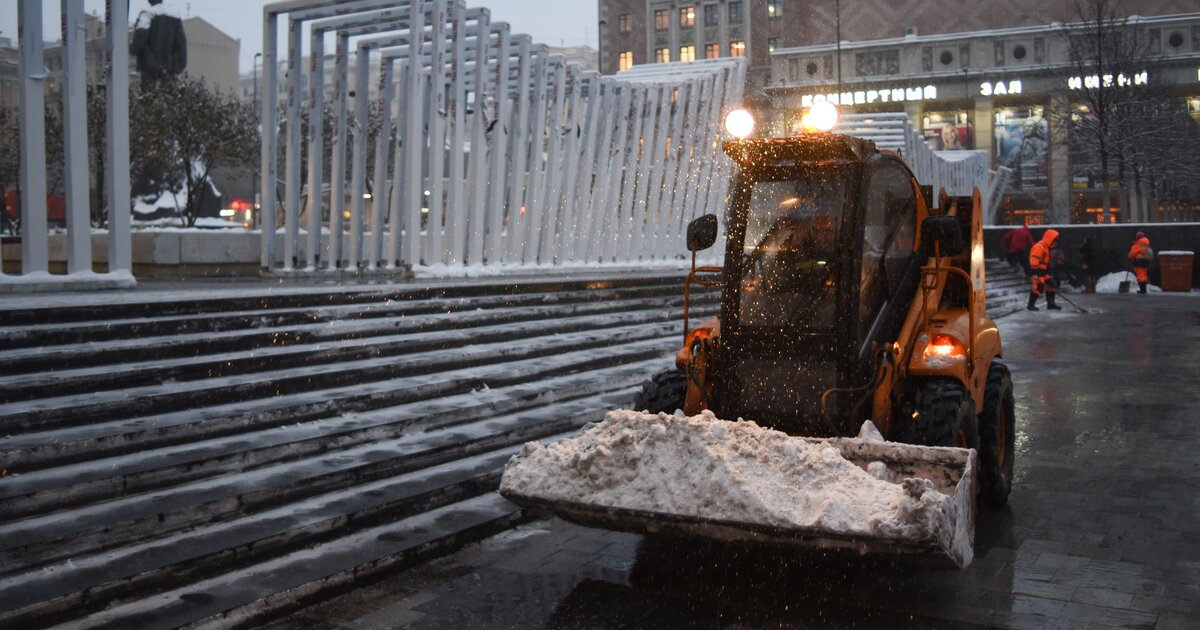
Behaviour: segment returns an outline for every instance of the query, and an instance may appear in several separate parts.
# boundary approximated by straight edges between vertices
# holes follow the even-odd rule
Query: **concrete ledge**
[[[67,291],[121,289],[135,288],[138,282],[130,272],[102,273],[87,271],[62,275],[40,272],[22,275],[0,274],[0,294],[29,293],[52,291]]]

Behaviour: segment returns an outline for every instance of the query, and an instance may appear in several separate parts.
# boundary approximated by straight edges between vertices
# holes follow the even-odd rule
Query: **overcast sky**
[[[493,21],[507,21],[515,33],[528,33],[537,42],[555,46],[587,44],[596,47],[597,0],[478,0],[466,2],[469,7],[484,6],[490,8]],[[255,54],[261,50],[262,8],[268,0],[165,0],[165,4],[173,9],[182,17],[189,15],[202,17],[218,28],[241,41],[241,70],[249,72]],[[0,0],[0,35],[16,41],[17,25],[17,2],[13,0]],[[48,26],[46,38],[58,40],[59,2],[43,2],[45,7],[44,22]],[[85,11],[97,14],[103,14],[105,0],[85,0]],[[147,0],[131,0],[131,18],[148,5]]]

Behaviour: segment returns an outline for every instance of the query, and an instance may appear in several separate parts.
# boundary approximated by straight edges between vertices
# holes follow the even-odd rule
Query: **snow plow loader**
[[[684,336],[673,370],[657,375],[644,386],[635,411],[617,410],[564,443],[527,445],[506,467],[500,493],[529,511],[605,529],[898,555],[943,566],[965,567],[972,559],[977,499],[999,507],[1006,503],[1012,481],[1015,433],[1012,385],[995,323],[987,317],[981,203],[978,189],[969,197],[954,197],[919,184],[901,157],[862,139],[820,131],[784,138],[730,140],[723,147],[737,166],[726,217],[723,267],[696,267],[696,254],[718,241],[718,217],[709,214],[692,221],[686,234],[693,263],[685,285]],[[721,288],[720,315],[693,327],[686,310],[693,284]]]

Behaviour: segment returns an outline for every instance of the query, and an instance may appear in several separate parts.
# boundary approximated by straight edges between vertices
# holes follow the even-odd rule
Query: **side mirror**
[[[921,223],[921,233],[922,247],[928,255],[933,256],[937,244],[941,256],[956,256],[962,253],[964,249],[963,229],[960,219],[954,216],[937,215],[928,217]]]
[[[694,252],[707,249],[715,243],[718,232],[718,217],[713,214],[707,214],[690,222],[687,231],[687,244],[690,251]]]

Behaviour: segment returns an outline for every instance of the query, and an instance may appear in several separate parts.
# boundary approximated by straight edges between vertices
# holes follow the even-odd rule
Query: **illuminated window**
[[[680,28],[690,28],[694,26],[695,22],[695,6],[687,6],[679,9],[679,24]]]
[[[729,24],[741,24],[743,21],[743,2],[739,0],[729,2],[728,6],[729,20]]]
[[[655,59],[656,63],[666,63],[670,61],[670,52],[668,48],[657,48],[655,51]]]
[[[695,54],[696,50],[694,45],[681,46],[680,50],[679,61],[695,61]]]
[[[619,14],[618,21],[618,29],[620,34],[625,35],[632,33],[632,16],[628,13]]]
[[[782,2],[778,0],[767,0],[767,14],[769,18],[780,18],[783,14]]]
[[[619,53],[619,70],[624,71],[632,67],[633,63],[633,55],[631,51],[624,51]]]
[[[705,45],[705,59],[716,59],[720,57],[720,45],[716,43],[710,43]]]
[[[668,30],[669,26],[668,10],[664,9],[654,11],[655,25],[655,31],[663,31]]]
[[[746,46],[744,41],[734,41],[730,43],[730,56],[735,57],[741,57],[745,55]]]
[[[714,4],[704,5],[704,25],[707,27],[714,27],[719,26],[719,5]]]
[[[768,53],[772,53],[776,50],[778,43],[778,38],[768,38]]]

